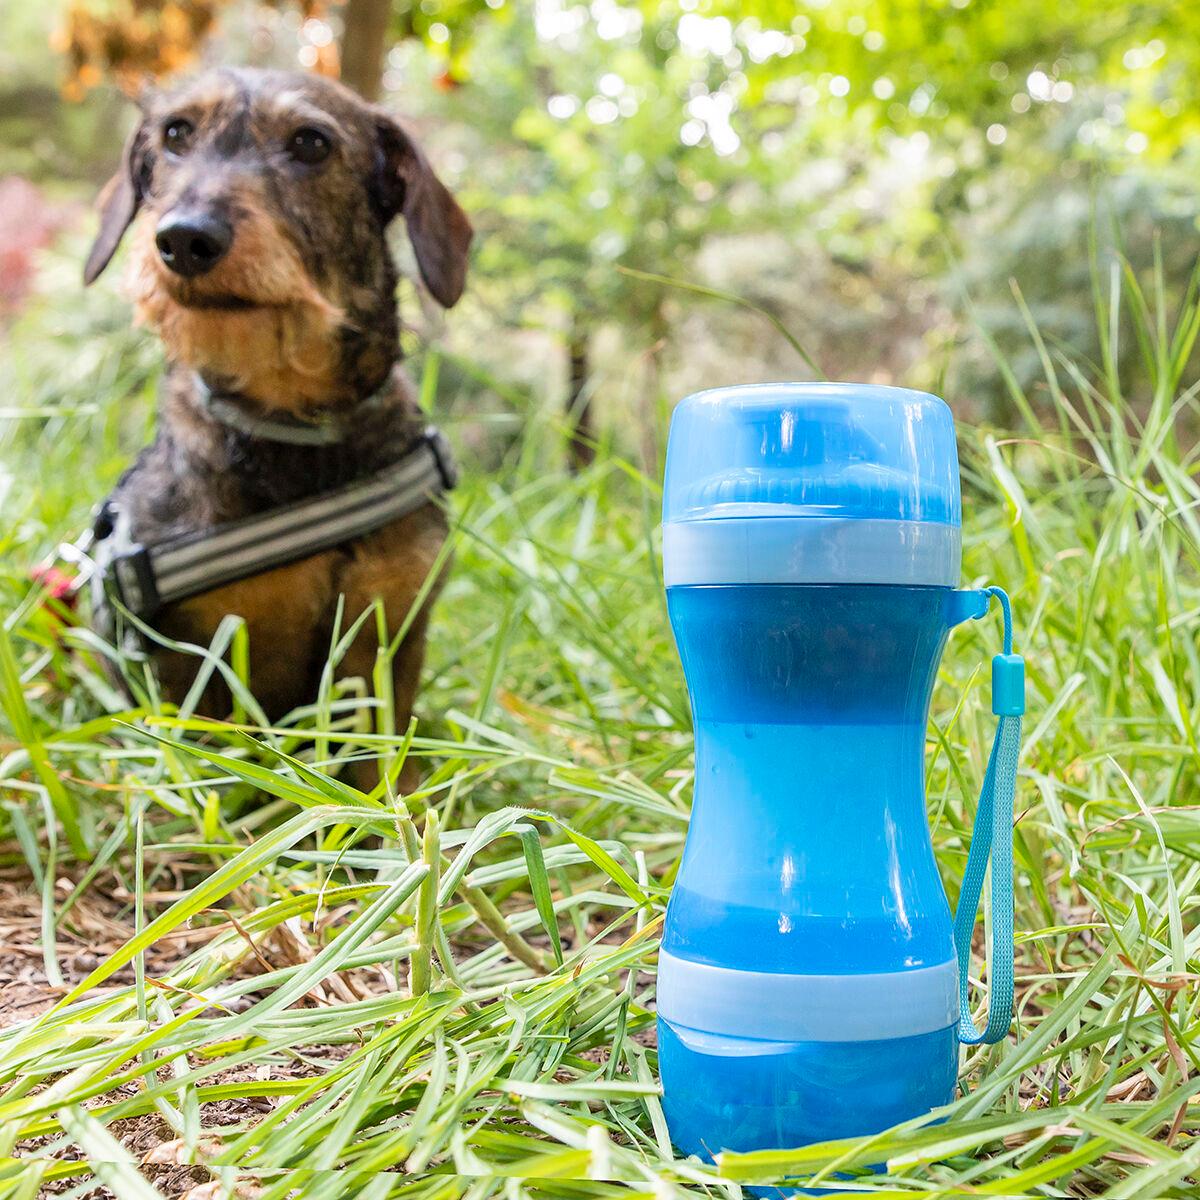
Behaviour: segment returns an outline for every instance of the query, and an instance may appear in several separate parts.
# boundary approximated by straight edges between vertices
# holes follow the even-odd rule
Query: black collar
[[[347,409],[320,413],[308,419],[288,413],[265,415],[250,401],[236,393],[212,389],[198,372],[193,372],[196,402],[213,419],[224,426],[251,437],[272,442],[303,446],[329,446],[339,444],[349,439],[363,414],[381,409],[391,397],[390,380],[375,392]]]

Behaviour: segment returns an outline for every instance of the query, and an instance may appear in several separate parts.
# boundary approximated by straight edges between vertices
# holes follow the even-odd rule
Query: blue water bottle
[[[669,612],[690,695],[697,747],[691,827],[666,917],[657,988],[659,1055],[667,1121],[677,1147],[700,1156],[869,1134],[930,1111],[954,1098],[959,1042],[998,1041],[1010,1023],[1012,982],[1011,820],[1023,693],[1022,661],[1012,653],[1009,602],[998,589],[960,592],[961,504],[953,419],[944,401],[925,393],[866,385],[788,384],[725,388],[692,395],[677,406],[670,431],[664,495],[663,561]],[[993,595],[1002,599],[1006,651],[993,660],[993,707],[1000,718],[954,922],[935,863],[925,808],[924,753],[931,691],[949,630],[963,619],[983,616]],[[993,874],[989,1020],[982,1033],[973,1026],[966,978],[975,913],[989,859]]]

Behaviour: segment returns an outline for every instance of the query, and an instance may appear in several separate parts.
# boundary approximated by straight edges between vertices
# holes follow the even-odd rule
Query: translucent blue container
[[[867,386],[793,384],[724,389],[689,397],[675,411],[668,450],[664,505],[664,570],[670,616],[690,694],[696,737],[696,780],[691,828],[667,914],[658,978],[659,1054],[667,1120],[678,1147],[701,1156],[870,1134],[952,1100],[957,1070],[958,979],[949,908],[936,867],[925,810],[924,745],[931,691],[950,628],[987,608],[981,593],[958,591],[961,513],[953,421],[945,403],[927,394]]]

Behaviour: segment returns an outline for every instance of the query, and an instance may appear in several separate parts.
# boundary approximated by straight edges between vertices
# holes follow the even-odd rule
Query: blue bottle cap
[[[956,586],[959,577],[961,506],[953,417],[944,401],[928,393],[865,384],[781,383],[712,389],[689,396],[677,406],[671,424],[664,490],[664,569],[668,585],[761,582],[834,583],[853,582]]]

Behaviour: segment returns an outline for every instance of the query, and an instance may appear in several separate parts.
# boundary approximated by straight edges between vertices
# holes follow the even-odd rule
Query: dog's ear
[[[83,276],[85,286],[91,284],[110,262],[126,230],[135,216],[140,205],[145,184],[144,176],[146,167],[146,124],[143,119],[126,140],[120,166],[101,191],[97,201],[100,218],[100,226],[85,265]]]
[[[376,137],[376,159],[372,194],[385,222],[402,212],[422,278],[434,298],[444,307],[449,308],[457,302],[463,292],[470,244],[473,232],[467,216],[435,174],[421,150],[393,117],[377,109],[375,113]]]

